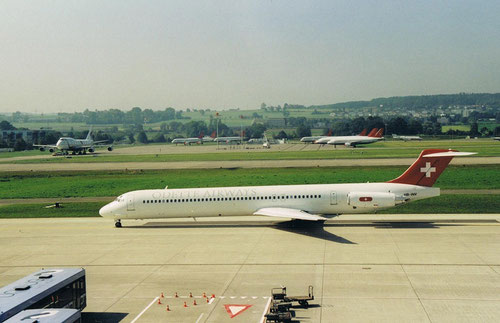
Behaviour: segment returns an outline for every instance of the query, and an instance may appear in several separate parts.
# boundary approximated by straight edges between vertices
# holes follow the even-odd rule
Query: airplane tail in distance
[[[367,131],[366,127],[365,129],[363,129],[361,133],[360,132],[359,136],[365,136],[367,132]]]
[[[395,183],[416,185],[430,187],[432,186],[451,161],[456,156],[467,156],[477,153],[463,152],[459,152],[455,150],[435,149],[427,149],[422,151],[417,160],[399,177],[387,182],[390,183]]]
[[[213,131],[210,137],[214,139],[216,138],[216,131]]]
[[[90,140],[93,138],[91,137],[92,131],[92,126],[90,126],[90,128],[86,138],[86,140]]]
[[[367,136],[369,137],[373,137],[376,133],[378,130],[378,128],[373,128],[368,134]]]
[[[334,131],[330,128],[329,130],[328,128],[328,132],[326,136],[332,136],[333,132]]]
[[[384,128],[379,129],[374,135],[370,136],[372,137],[381,138],[383,136]]]

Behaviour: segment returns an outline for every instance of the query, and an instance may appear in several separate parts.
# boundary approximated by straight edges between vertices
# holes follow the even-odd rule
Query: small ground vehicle
[[[278,300],[284,302],[297,302],[302,306],[307,308],[309,304],[308,305],[308,301],[313,300],[314,300],[313,290],[313,286],[311,284],[308,288],[308,295],[304,296],[287,296],[286,287],[274,288],[271,291],[273,301],[274,300]]]

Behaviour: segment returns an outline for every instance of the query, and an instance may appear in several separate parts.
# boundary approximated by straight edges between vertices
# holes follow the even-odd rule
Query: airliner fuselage
[[[260,186],[207,188],[142,190],[129,192],[119,196],[116,200],[102,208],[100,212],[101,216],[119,219],[174,218],[253,215],[257,210],[267,208],[286,208],[299,209],[312,214],[333,215],[351,213],[366,213],[394,206],[398,204],[439,195],[439,188],[425,187],[414,185],[386,183],[366,183],[362,184],[329,184],[307,185]]]

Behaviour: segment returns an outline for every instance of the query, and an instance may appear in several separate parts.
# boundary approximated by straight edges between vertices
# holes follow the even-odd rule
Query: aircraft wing
[[[318,215],[314,214],[310,214],[304,211],[295,209],[287,208],[273,207],[268,208],[264,208],[260,209],[253,213],[255,215],[261,215],[275,217],[283,217],[302,220],[315,221],[326,220],[328,219]]]
[[[55,145],[31,145],[35,147],[51,148],[57,149],[57,146]]]

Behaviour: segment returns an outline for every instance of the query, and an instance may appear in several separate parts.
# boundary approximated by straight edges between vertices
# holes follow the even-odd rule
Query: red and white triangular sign
[[[225,304],[224,306],[227,312],[230,316],[232,318],[240,314],[244,311],[252,306],[253,305],[239,304]]]

